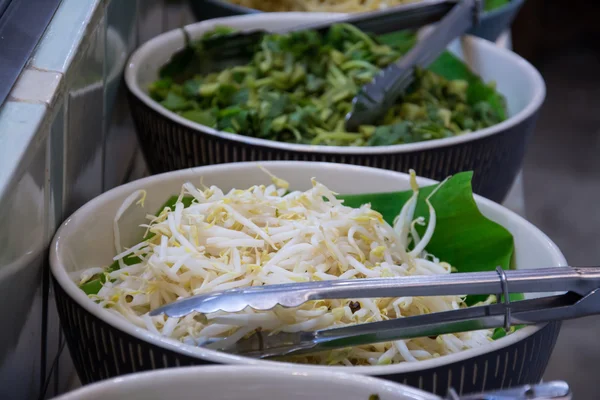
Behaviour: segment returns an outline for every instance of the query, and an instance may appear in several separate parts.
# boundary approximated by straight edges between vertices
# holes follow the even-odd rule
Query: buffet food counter
[[[185,2],[150,0],[124,1],[76,0],[42,1],[49,18],[53,14],[52,3],[58,7],[27,63],[21,70],[17,62],[10,70],[0,67],[0,77],[18,76],[0,109],[0,235],[3,244],[0,253],[0,313],[9,326],[0,336],[0,398],[24,398],[51,397],[77,385],[77,380],[59,323],[47,256],[50,240],[62,221],[87,201],[114,187],[148,174],[135,135],[123,84],[123,70],[132,51],[147,40],[167,30],[192,22],[195,18]],[[523,184],[520,174],[504,204],[518,213],[524,214]],[[510,37],[506,33],[498,41],[499,46],[510,47]],[[2,0],[0,10],[10,10],[11,1]],[[0,32],[7,27],[0,24]]]

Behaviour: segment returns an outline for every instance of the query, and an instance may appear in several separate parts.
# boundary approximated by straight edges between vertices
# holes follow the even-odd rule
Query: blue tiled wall
[[[49,277],[47,254],[49,243],[56,229],[69,214],[93,197],[127,180],[137,151],[137,145],[123,89],[122,72],[128,56],[139,44],[166,30],[191,21],[191,14],[181,13],[178,2],[159,0],[63,0],[29,64],[4,105],[0,109],[0,267],[0,319],[11,328],[0,330],[0,399],[34,399],[41,395],[48,398],[66,390],[73,382],[74,370],[62,337]]]

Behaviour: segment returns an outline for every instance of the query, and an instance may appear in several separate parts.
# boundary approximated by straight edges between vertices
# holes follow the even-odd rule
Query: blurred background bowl
[[[127,247],[139,242],[139,225],[148,211],[158,209],[171,194],[179,193],[182,183],[203,181],[206,185],[217,185],[223,190],[270,183],[270,178],[259,169],[257,163],[235,163],[188,169],[149,177],[112,189],[86,204],[64,222],[52,241],[50,260],[58,309],[68,346],[81,381],[86,384],[128,373],[160,368],[207,364],[246,364],[296,369],[298,364],[253,359],[188,345],[151,333],[102,308],[87,296],[72,280],[72,274],[83,269],[108,265],[114,256],[113,219],[125,198],[138,189],[146,190],[145,208],[131,207],[121,218],[119,224],[122,245]],[[478,392],[540,382],[560,329],[559,322],[523,328],[488,345],[428,360],[380,366],[334,367],[310,365],[301,366],[317,373],[324,371],[349,372],[380,377],[444,396],[449,386],[462,393]],[[311,188],[310,178],[314,177],[334,191],[346,194],[398,191],[410,189],[408,175],[380,169],[325,163],[278,161],[260,163],[275,175],[288,181],[293,189],[304,190]],[[560,251],[546,235],[518,215],[477,195],[475,199],[483,215],[502,225],[512,233],[515,243],[514,266],[518,269],[564,266],[566,262]],[[419,185],[433,184],[431,180],[419,178]]]
[[[440,398],[416,389],[373,378],[342,373],[305,370],[300,366],[294,369],[281,369],[272,367],[244,366],[207,366],[199,367],[180,368],[132,374],[90,385],[55,400],[91,400],[126,399],[163,400],[167,399],[188,400],[204,399],[209,400],[309,400],[317,399],[340,400],[369,400],[371,395],[377,394],[380,400],[440,400]]]
[[[497,9],[483,13],[479,25],[470,30],[469,34],[483,38],[492,41],[496,41],[502,32],[506,30],[512,23],[523,4],[525,0],[511,0],[508,4]],[[189,0],[190,6],[197,20],[201,21],[216,18],[249,14],[262,13],[262,11],[234,4],[221,0]]]
[[[503,201],[521,168],[528,140],[533,130],[537,115],[545,96],[545,84],[537,70],[522,58],[487,41],[473,37],[466,37],[453,43],[448,49],[459,57],[486,82],[495,81],[499,92],[506,97],[509,117],[506,121],[482,130],[448,138],[414,143],[385,146],[345,147],[295,144],[279,142],[218,131],[183,118],[161,106],[148,95],[147,88],[158,76],[158,70],[185,44],[183,30],[174,30],[158,36],[137,49],[130,59],[125,74],[133,118],[141,147],[151,173],[160,173],[184,168],[229,162],[269,160],[292,160],[321,161],[361,165],[406,172],[414,168],[418,175],[438,180],[461,171],[474,170],[473,190],[477,193],[498,202]],[[331,18],[332,14],[300,13],[259,13],[250,15],[211,20],[184,27],[193,39],[219,25],[226,25],[242,29],[262,27],[277,29],[321,19]]]

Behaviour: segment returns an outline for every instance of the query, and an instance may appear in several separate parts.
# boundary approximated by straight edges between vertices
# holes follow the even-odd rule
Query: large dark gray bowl
[[[489,12],[485,12],[482,17],[479,25],[471,30],[469,34],[493,41],[497,40],[501,33],[511,25],[523,4],[525,0],[512,0],[508,5]],[[216,18],[257,13],[261,13],[261,11],[233,4],[220,0],[188,0],[196,18],[200,21]]]
[[[369,166],[405,172],[413,167],[419,175],[438,180],[461,171],[470,170],[475,172],[473,186],[476,193],[499,202],[503,201],[521,168],[527,144],[545,96],[545,84],[537,70],[522,58],[483,39],[468,37],[454,43],[450,49],[461,58],[486,81],[496,81],[498,90],[507,98],[510,119],[489,128],[451,138],[399,145],[368,147],[343,147],[290,144],[223,132],[189,121],[166,109],[150,98],[146,89],[157,78],[159,68],[167,62],[173,53],[184,46],[184,34],[180,29],[156,37],[139,48],[130,59],[125,74],[133,118],[140,143],[151,172],[158,173],[198,166],[228,162],[267,160],[295,160],[322,161]],[[331,18],[331,14],[283,13],[258,13],[249,15],[210,20],[190,25],[185,28],[194,39],[217,25],[227,25],[242,29],[246,29],[260,26],[275,29],[321,18]]]
[[[147,194],[144,207],[131,207],[119,220],[121,244],[127,248],[138,242],[141,232],[139,227],[149,210],[157,210],[172,193],[179,193],[182,183],[203,181],[206,185],[218,185],[223,191],[269,183],[271,179],[258,168],[258,163],[233,163],[182,170],[153,176],[112,189],[86,204],[65,221],[58,231],[51,245],[50,265],[53,276],[58,310],[69,348],[82,383],[89,383],[131,372],[177,366],[211,364],[269,364],[284,368],[296,368],[295,364],[256,360],[191,346],[153,334],[102,308],[86,296],[72,280],[73,274],[82,269],[107,265],[114,255],[113,219],[124,200],[135,191],[143,189]],[[433,359],[411,363],[366,367],[342,367],[308,366],[318,370],[339,370],[384,378],[416,387],[441,395],[451,386],[462,393],[497,389],[539,382],[543,375],[559,332],[559,323],[552,323],[523,328],[513,334],[484,346]],[[310,180],[313,176],[336,192],[350,194],[409,190],[409,175],[379,169],[326,163],[279,161],[259,163],[277,176],[288,181],[293,189],[304,190],[311,188]],[[565,266],[566,262],[560,251],[547,236],[518,215],[489,200],[476,196],[475,201],[483,214],[508,229],[515,238],[515,269]],[[432,184],[431,180],[419,179],[420,186]]]

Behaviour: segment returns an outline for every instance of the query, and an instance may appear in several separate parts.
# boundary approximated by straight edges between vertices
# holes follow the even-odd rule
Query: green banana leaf
[[[455,267],[460,272],[471,272],[493,270],[498,266],[509,270],[514,247],[513,237],[505,228],[482,215],[475,202],[471,186],[472,172],[464,172],[455,175],[448,179],[430,200],[435,210],[437,218],[436,229],[426,250]],[[367,203],[375,210],[379,212],[388,223],[392,224],[395,217],[399,214],[402,207],[412,195],[412,191],[358,195],[341,195],[345,205],[355,208]],[[425,199],[437,185],[420,188],[415,217],[424,217],[428,222],[429,214]],[[418,226],[417,231],[422,235],[427,227]]]
[[[449,263],[459,272],[494,271],[498,265],[507,270],[511,268],[511,261],[514,251],[513,235],[503,227],[482,215],[475,202],[471,186],[472,172],[463,172],[450,177],[430,200],[436,212],[436,228],[426,250],[440,259]],[[363,204],[370,203],[372,208],[381,213],[384,219],[391,224],[411,195],[412,191],[356,195],[344,195],[340,196],[348,207],[358,207]],[[437,185],[420,188],[415,217],[424,217],[428,222],[429,212],[425,200]],[[487,296],[468,296],[467,304],[472,305],[485,300]],[[510,294],[511,300],[518,301],[524,298],[522,294]],[[417,226],[417,231],[423,236],[426,227]]]
[[[455,80],[459,79],[467,81],[469,85],[467,92],[467,101],[471,106],[481,102],[487,103],[495,113],[496,112],[503,119],[507,119],[506,110],[506,105],[504,97],[495,90],[495,86],[494,82],[486,84],[479,76],[472,72],[464,62],[450,52],[446,51],[427,68],[449,80]]]

